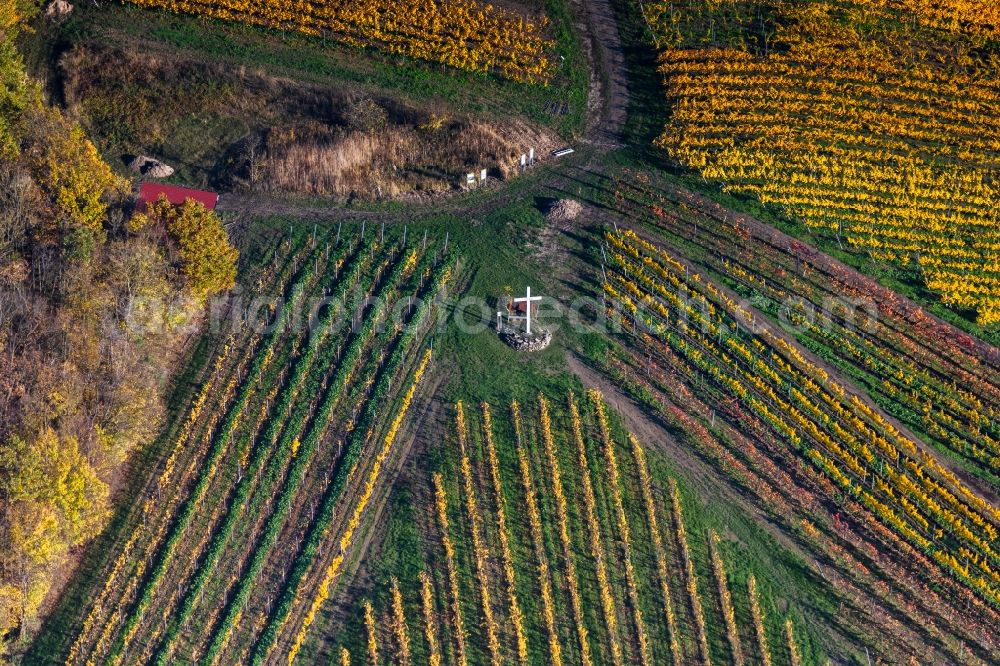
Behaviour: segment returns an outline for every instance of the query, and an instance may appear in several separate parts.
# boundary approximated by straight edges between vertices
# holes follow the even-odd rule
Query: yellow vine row
[[[544,547],[544,539],[539,509],[524,444],[519,404],[515,400],[511,406],[516,436],[517,452],[534,548],[538,562],[538,575],[541,593],[544,617],[549,639],[549,651],[550,661],[553,666],[562,666],[562,655],[556,627],[556,621],[552,594],[550,569]]]
[[[566,564],[566,575],[577,634],[581,651],[581,663],[585,666],[592,664],[588,634],[584,620],[582,601],[580,595],[578,577],[574,560],[572,544],[569,534],[569,526],[567,502],[562,484],[551,427],[551,419],[547,400],[539,394],[539,406],[544,450],[553,486],[553,493],[555,497],[560,539]]]
[[[594,560],[604,616],[609,638],[609,646],[614,666],[621,666],[622,662],[621,647],[618,637],[617,614],[607,571],[607,560],[602,541],[600,528],[596,508],[596,500],[590,476],[588,458],[583,436],[581,421],[574,394],[571,390],[568,397],[573,433],[577,449],[577,461],[581,474],[581,487],[583,493],[591,556]]]
[[[489,583],[489,573],[487,568],[488,554],[480,529],[481,520],[475,496],[475,490],[471,465],[467,450],[467,429],[462,401],[456,402],[456,423],[461,459],[460,463],[465,495],[466,510],[469,516],[475,561],[488,645],[493,666],[500,666],[502,662],[501,647],[495,618],[493,614]]]
[[[669,642],[674,666],[681,666],[683,662],[679,641],[677,623],[670,591],[667,552],[662,541],[652,489],[652,484],[645,453],[639,441],[630,432],[629,439],[639,472],[644,504],[646,509],[648,525],[651,535],[655,553],[662,600],[669,633]]]
[[[451,598],[452,616],[456,645],[456,658],[459,666],[467,666],[465,634],[460,603],[460,591],[455,561],[454,547],[449,534],[449,523],[447,515],[447,496],[444,489],[441,474],[436,472],[432,476],[435,495],[435,504],[437,516],[441,531],[441,539],[444,550]]]
[[[438,630],[434,607],[434,593],[433,584],[430,577],[426,571],[421,571],[419,575],[421,584],[421,596],[425,635],[428,645],[428,660],[429,666],[441,666],[442,660],[437,638]]]
[[[801,660],[796,640],[794,634],[793,624],[791,618],[787,618],[785,624],[785,633],[788,646],[790,661],[793,666],[801,666]]]
[[[718,546],[720,539],[715,531],[711,530],[709,536],[709,550],[714,574],[716,578],[721,607],[723,614],[726,631],[731,650],[734,666],[742,666],[745,662],[740,642],[731,593],[728,586],[727,577],[724,563],[718,550]]]
[[[756,581],[755,577],[751,574],[748,580],[748,593],[754,626],[761,662],[765,666],[772,666],[772,661],[768,647],[764,619],[764,615],[759,600]]]
[[[711,660],[708,644],[704,615],[697,586],[697,577],[690,553],[678,489],[675,481],[670,478],[670,490],[674,521],[675,533],[686,571],[688,595],[697,630],[697,638],[704,665],[710,666]]]
[[[399,580],[393,575],[390,588],[392,603],[392,628],[397,644],[397,653],[398,663],[402,666],[410,666],[410,645],[403,599],[399,586]]]
[[[602,437],[604,455],[608,466],[609,482],[614,503],[618,529],[622,540],[623,560],[625,568],[627,588],[633,612],[633,616],[638,642],[640,663],[646,666],[650,664],[648,637],[646,632],[638,595],[638,590],[632,556],[631,534],[621,494],[621,483],[614,443],[609,428],[602,394],[597,389],[590,389],[587,393],[595,408]]]
[[[511,612],[510,613],[516,640],[519,663],[523,666],[528,662],[527,640],[525,635],[523,614],[518,600],[516,588],[516,577],[507,524],[505,503],[502,490],[499,461],[493,436],[492,421],[489,403],[483,402],[481,407],[483,420],[482,426],[488,457],[492,486],[497,508],[498,529],[502,561]]]
[[[378,639],[376,629],[376,623],[373,608],[371,602],[366,599],[362,602],[364,611],[364,617],[367,639],[367,644],[370,666],[379,666],[379,656]]]

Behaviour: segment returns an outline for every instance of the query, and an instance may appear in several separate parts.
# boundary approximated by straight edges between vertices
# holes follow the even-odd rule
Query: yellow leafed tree
[[[87,139],[80,127],[66,120],[58,110],[39,107],[24,115],[24,131],[29,159],[37,178],[50,197],[58,219],[65,227],[83,229],[100,236],[107,216],[107,193],[121,193],[127,189],[127,182],[115,175],[102,159],[91,141]]]
[[[187,281],[187,285],[195,299],[202,300],[213,294],[230,289],[235,285],[238,251],[230,245],[227,234],[218,216],[200,203],[190,199],[180,206],[173,206],[164,197],[152,205],[141,221],[155,220],[163,223],[171,237],[177,242],[181,263],[181,270]]]
[[[0,446],[0,467],[3,471],[0,480],[12,503],[31,503],[50,508],[62,540],[68,545],[75,545],[91,535],[96,528],[103,523],[108,511],[108,486],[98,476],[81,452],[75,439],[68,437],[60,437],[52,428],[45,428],[33,442],[28,442],[17,436],[12,436],[6,445]],[[41,561],[47,559],[39,550],[35,559]]]

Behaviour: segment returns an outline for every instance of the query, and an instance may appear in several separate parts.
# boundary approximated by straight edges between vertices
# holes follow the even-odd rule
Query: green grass
[[[594,287],[580,280],[587,272],[589,235],[577,230],[557,238],[558,256],[542,255],[533,245],[546,226],[538,207],[537,188],[526,180],[523,194],[473,220],[446,215],[431,216],[408,223],[409,238],[416,243],[426,229],[438,242],[447,234],[449,246],[460,251],[463,265],[461,291],[451,295],[488,300],[490,308],[480,313],[473,300],[460,306],[470,324],[478,318],[486,324],[477,334],[467,334],[451,323],[431,335],[438,366],[448,377],[436,396],[446,405],[462,398],[471,413],[483,399],[493,404],[499,450],[506,471],[517,467],[505,410],[513,397],[523,402],[526,415],[541,390],[555,402],[573,388],[583,404],[580,380],[566,372],[564,356],[568,349],[585,356],[601,357],[610,342],[596,330],[559,329],[549,350],[531,356],[512,351],[490,330],[492,300],[508,286],[518,292],[528,283],[538,292],[564,302]],[[821,624],[832,610],[808,567],[775,542],[774,538],[751,516],[729,502],[705,494],[697,480],[660,453],[649,454],[654,478],[664,487],[668,476],[679,479],[706,611],[714,589],[703,537],[709,528],[736,535],[736,542],[723,544],[732,579],[743,582],[751,570],[757,574],[773,631],[772,648],[782,645],[778,609],[788,604],[795,609],[803,653],[818,658],[833,639],[822,630],[815,634],[807,627]],[[434,554],[414,546],[420,539],[414,528],[414,512],[424,509],[413,504],[411,487],[400,485],[392,495],[385,542],[373,550],[366,562],[375,585],[370,594],[378,607],[385,608],[387,577],[395,573],[411,587],[419,571],[434,561]],[[468,540],[461,537],[467,527],[458,515],[458,477],[453,444],[446,442],[415,461],[418,474],[425,482],[432,470],[445,471],[452,496],[453,534],[459,546],[460,575],[465,582],[473,580]],[[254,221],[240,232],[248,246],[243,254],[249,266],[269,259],[268,248],[289,231],[303,243],[312,231],[312,224],[305,225],[281,217]],[[635,557],[643,570],[653,571],[642,506],[637,501],[627,506],[637,545]],[[547,554],[555,569],[562,558],[550,499],[545,491],[541,496]],[[647,623],[661,622],[651,575],[639,591]],[[358,615],[348,614],[345,632],[336,636],[352,645],[357,659],[364,646]],[[540,601],[531,579],[518,581],[525,612],[538,618]],[[593,584],[581,586],[591,627],[600,628],[599,604]],[[568,489],[577,487],[571,451],[559,440],[559,458]],[[584,552],[582,515],[572,509],[570,519],[575,549]],[[537,624],[531,629],[532,655],[540,662],[545,648],[544,628]],[[522,529],[511,536],[514,551],[522,559],[530,553],[530,535]],[[470,618],[479,616],[476,590],[464,588],[463,609]],[[507,474],[505,481],[510,511],[521,506],[516,479]],[[636,482],[629,451],[621,449],[618,456],[629,485]],[[599,496],[602,525],[614,525],[609,496]],[[726,647],[719,622],[708,622],[716,627],[712,636],[713,653],[722,654]],[[324,612],[317,625],[342,629],[344,618]],[[586,197],[601,181],[587,177],[573,187]],[[412,617],[417,608],[414,588],[404,587]],[[548,482],[536,463],[533,472],[537,486],[544,489]],[[583,581],[594,581],[589,565],[578,562]],[[343,234],[358,234],[359,223],[343,226]],[[302,655],[312,654],[317,648],[314,634]],[[617,548],[610,533],[605,535],[605,548]],[[320,224],[322,233],[330,233],[337,223]],[[528,445],[537,452],[537,437],[531,434]],[[624,589],[620,571],[615,571],[619,589]],[[614,428],[621,440],[621,423],[615,420]],[[600,460],[600,451],[592,447],[592,459]],[[574,646],[573,636],[565,636],[564,644]],[[378,233],[369,223],[366,234]],[[735,583],[734,598],[742,599]],[[556,430],[564,428],[557,416]]]
[[[526,416],[540,391],[556,402],[571,388],[584,405],[581,381],[566,371],[565,355],[569,350],[591,359],[602,359],[612,344],[600,331],[559,329],[549,350],[528,356],[511,350],[490,329],[494,299],[509,287],[518,293],[529,283],[536,292],[565,302],[592,289],[580,278],[588,273],[590,235],[576,230],[559,238],[559,256],[542,255],[533,245],[547,227],[538,205],[542,199],[571,195],[595,203],[605,175],[627,168],[657,168],[676,183],[777,226],[880,278],[963,328],[976,332],[968,321],[930,301],[906,275],[875,268],[822,239],[811,239],[803,227],[748,199],[732,197],[700,179],[672,168],[650,143],[664,125],[668,113],[655,71],[655,54],[645,42],[644,27],[632,3],[616,0],[633,92],[624,135],[631,148],[610,153],[602,162],[606,173],[577,173],[558,164],[540,169],[505,186],[507,200],[491,208],[496,191],[475,192],[456,198],[457,205],[484,209],[471,217],[421,210],[421,216],[406,224],[413,240],[426,232],[460,250],[463,260],[461,296],[477,300],[452,303],[449,314],[485,324],[477,334],[465,333],[452,323],[431,334],[436,362],[448,378],[436,396],[445,406],[461,398],[471,414],[484,399],[493,405],[499,454],[505,470],[517,469],[507,408],[512,398],[523,402]],[[301,81],[379,91],[422,104],[442,104],[458,112],[491,115],[520,114],[569,138],[581,130],[586,93],[586,69],[564,0],[548,0],[559,53],[566,55],[566,65],[550,87],[524,86],[418,62],[339,46],[321,40],[117,5],[80,7],[58,34],[62,44],[111,40],[177,55],[248,66]],[[780,544],[758,518],[718,494],[696,474],[651,445],[649,456],[652,476],[662,489],[670,477],[678,480],[705,610],[713,613],[715,588],[705,540],[710,528],[725,536],[721,546],[741,626],[747,625],[746,577],[757,575],[775,664],[786,664],[782,623],[787,611],[794,618],[804,663],[821,663],[830,646],[842,648],[842,639],[826,626],[836,612],[827,589],[803,560]],[[387,608],[389,576],[401,577],[412,620],[418,607],[412,586],[420,569],[441,564],[416,527],[415,483],[426,483],[432,470],[447,474],[453,537],[459,546],[460,578],[473,581],[467,527],[459,511],[458,475],[453,441],[446,438],[414,462],[416,478],[395,488],[388,506],[385,539],[375,545],[366,564],[374,586],[366,592],[380,609]],[[243,228],[245,269],[269,260],[267,249],[288,230],[302,243],[313,226],[282,218],[267,218]],[[343,619],[327,612],[318,622],[352,647],[357,661],[365,652],[359,610],[352,610]],[[641,503],[626,505],[639,563],[644,571],[652,571],[652,556]],[[588,623],[597,636],[604,635],[591,565],[578,561]],[[653,577],[641,583],[642,608],[648,623],[661,623]],[[522,575],[518,592],[525,612],[537,619],[541,608],[534,582]],[[558,436],[559,461],[568,489],[579,483],[572,449]],[[544,520],[546,553],[554,567],[563,559],[553,520]],[[570,521],[576,552],[586,552],[580,507],[570,505]],[[714,658],[724,662],[727,648],[719,619],[714,618],[710,640]],[[530,534],[520,528],[511,535],[514,553],[521,561],[530,556]],[[544,661],[545,630],[536,622],[530,632],[533,661]],[[505,491],[509,510],[521,509],[517,476],[505,472]],[[463,587],[467,628],[479,613],[477,591]],[[574,112],[565,117],[544,115],[542,107],[549,100],[569,101]],[[416,208],[394,201],[364,208],[402,217]],[[619,447],[619,461],[628,486],[637,482],[629,450]],[[177,132],[183,144],[196,144],[200,135],[193,126],[207,119],[195,117]],[[598,496],[601,525],[614,525],[610,498],[603,488]],[[123,529],[114,524],[89,552],[105,553]],[[90,583],[80,578],[62,604],[82,604]],[[206,351],[199,346],[184,377],[194,377]],[[418,624],[410,623],[417,657],[425,647]],[[552,498],[544,491],[540,498],[544,516],[553,518]],[[549,483],[536,461],[532,471],[539,489]],[[190,387],[174,395],[171,405],[183,405],[191,395]],[[439,613],[445,610],[444,581],[438,580]],[[613,536],[605,532],[605,549],[618,553]],[[621,441],[623,422],[616,416],[611,425]],[[482,461],[481,442],[476,434],[472,451]],[[616,589],[624,590],[623,573],[615,570]],[[682,599],[683,583],[673,580],[678,599]],[[538,451],[537,435],[529,434],[529,446]],[[602,459],[591,439],[591,460]],[[358,224],[345,225],[344,233],[358,233]],[[978,330],[977,334],[996,342],[996,334]],[[575,646],[575,636],[566,636],[563,646]],[[159,458],[156,446],[150,451],[150,464]],[[542,180],[553,176],[559,183],[551,187]],[[557,416],[556,431],[567,427]],[[660,639],[653,654],[663,654]]]
[[[585,122],[588,80],[587,63],[567,0],[543,0],[540,7],[551,19],[553,78],[548,85],[519,84],[492,74],[471,73],[437,64],[349,46],[327,39],[121,4],[82,4],[63,22],[38,19],[36,32],[21,39],[32,74],[45,82],[52,100],[72,104],[106,160],[124,174],[123,156],[151,153],[177,169],[170,182],[225,189],[231,186],[232,156],[242,138],[294,123],[325,122],[329,119],[309,106],[326,90],[372,96],[447,118],[473,118],[502,126],[513,117],[547,129],[568,143],[580,136]],[[151,69],[133,69],[120,63],[83,66],[71,57],[65,70],[59,63],[76,49],[148,54]],[[91,88],[80,101],[64,90],[64,81],[89,81]],[[547,107],[553,103],[569,105],[566,115],[548,113]],[[288,94],[274,97],[278,80]],[[302,104],[281,101],[294,99],[302,90]]]

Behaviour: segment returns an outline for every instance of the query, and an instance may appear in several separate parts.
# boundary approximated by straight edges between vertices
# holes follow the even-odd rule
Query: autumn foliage
[[[615,509],[616,523],[622,546],[622,559],[624,566],[629,600],[636,632],[639,654],[639,662],[645,666],[651,663],[650,658],[649,641],[638,595],[638,587],[633,559],[633,547],[630,528],[622,495],[622,484],[614,441],[611,436],[602,394],[596,389],[590,389],[587,394],[595,409],[603,445],[604,461],[607,466],[608,482]]]
[[[185,337],[180,326],[163,326],[161,304],[183,303],[173,309],[177,324],[197,323],[197,306],[185,303],[190,293],[175,277],[169,250],[161,240],[130,233],[122,223],[127,213],[128,183],[114,173],[76,123],[44,103],[41,87],[28,77],[15,44],[23,22],[34,17],[38,3],[0,0],[0,498],[0,649],[24,620],[33,621],[71,552],[103,529],[109,516],[109,482],[130,454],[156,437],[164,410],[160,394]],[[213,235],[199,237],[197,242],[211,241],[214,249],[229,248],[224,231],[218,224]],[[233,271],[226,275],[211,274],[207,282],[219,290],[233,285]]]
[[[643,328],[642,340],[649,352],[674,354],[749,412],[794,452],[842,491],[849,493],[867,510],[866,522],[879,523],[897,535],[897,539],[920,551],[989,605],[997,603],[1000,578],[994,565],[997,511],[991,504],[875,410],[808,357],[778,331],[756,321],[753,312],[666,252],[628,231],[608,235],[608,256],[614,265],[604,290],[612,309]]]
[[[131,0],[134,4],[272,28],[293,30],[315,36],[330,36],[357,47],[373,47],[387,52],[440,63],[474,72],[495,72],[509,79],[524,82],[546,82],[551,74],[551,64],[548,53],[552,44],[545,34],[547,18],[530,19],[504,8],[469,0],[421,0],[405,3],[370,0],[351,2],[344,0],[324,0],[315,4],[287,2],[255,2],[243,0]]]
[[[557,628],[557,620],[553,594],[550,564],[545,551],[541,513],[539,509],[539,499],[524,442],[524,432],[519,403],[514,401],[511,406],[511,414],[516,434],[518,465],[525,499],[532,544],[537,562],[537,576],[542,602],[542,609],[548,640],[548,661],[555,666],[560,666],[563,662],[562,651]]]
[[[510,619],[514,631],[519,663],[528,663],[528,648],[524,625],[524,616],[517,594],[516,572],[514,566],[514,559],[510,543],[510,531],[507,520],[507,513],[502,488],[500,465],[493,434],[492,416],[489,403],[483,402],[481,407],[482,411],[482,426],[489,466],[491,487],[496,505],[498,538],[510,612]]]
[[[669,126],[658,142],[673,158],[733,192],[749,194],[803,222],[809,228],[877,260],[906,267],[948,306],[975,312],[980,325],[1000,323],[1000,192],[993,177],[1000,151],[996,61],[977,52],[983,40],[996,38],[1000,23],[995,2],[924,2],[913,0],[776,2],[765,19],[774,35],[760,43],[752,2],[688,3],[687,10],[666,2],[646,3],[645,11],[662,47],[661,66],[673,112]],[[688,33],[708,24],[716,38],[697,43]]]
[[[424,634],[428,648],[428,666],[441,666],[442,660],[438,640],[438,624],[434,606],[434,585],[427,571],[420,571],[420,578],[421,588],[420,592]]]
[[[488,564],[489,552],[485,545],[482,530],[482,518],[479,511],[475,493],[474,476],[467,450],[467,442],[468,435],[462,402],[456,403],[456,427],[461,455],[461,467],[466,511],[469,517],[476,568],[476,576],[478,581],[488,645],[492,663],[496,666],[502,664],[501,648],[498,625],[492,609]]]
[[[429,470],[430,483],[415,506],[430,529],[422,533],[417,571],[397,562],[387,571],[380,605],[353,613],[359,633],[345,632],[358,652],[371,625],[386,647],[379,646],[379,660],[393,650],[393,664],[407,661],[397,646],[412,641],[412,663],[525,663],[587,663],[711,664],[711,650],[728,637],[733,663],[749,663],[767,651],[765,629],[777,635],[778,619],[769,622],[760,605],[773,600],[767,587],[750,583],[752,618],[746,616],[746,601],[730,591],[728,570],[744,572],[742,557],[726,561],[715,530],[705,525],[696,505],[687,507],[696,517],[685,520],[678,483],[665,472],[661,455],[625,430],[599,391],[591,388],[581,406],[571,390],[559,404],[540,392],[529,411],[513,400],[505,422],[495,423],[489,403],[480,404],[478,429],[475,414],[456,401],[437,470]],[[405,617],[419,618],[420,631],[404,635]],[[757,631],[759,642],[740,641]],[[801,649],[807,660],[814,652]]]
[[[544,395],[539,395],[539,406],[541,432],[547,469],[551,479],[559,526],[559,535],[565,563],[565,571],[574,619],[577,638],[579,642],[581,665],[590,666],[592,662],[588,633],[584,618],[584,608],[579,587],[579,580],[572,547],[569,522],[569,506],[564,488],[557,458],[548,403]]]
[[[136,214],[141,220],[132,222],[133,227],[155,222],[163,225],[177,246],[181,270],[194,297],[200,299],[230,289],[235,285],[237,250],[229,244],[228,237],[217,215],[192,199],[179,206],[173,206],[162,196],[146,212]]]
[[[449,532],[448,507],[448,501],[441,474],[434,473],[433,480],[436,513],[441,536],[441,544],[444,549],[449,589],[450,617],[455,644],[456,663],[464,666],[467,662],[466,633],[461,608],[461,594],[455,560],[455,552],[454,545]]]

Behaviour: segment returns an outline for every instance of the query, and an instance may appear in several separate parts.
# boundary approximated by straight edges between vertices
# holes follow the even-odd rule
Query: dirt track
[[[600,156],[619,145],[620,133],[626,117],[628,101],[624,58],[612,9],[608,0],[593,0],[577,4],[577,8],[586,12],[586,36],[594,80],[610,82],[606,89],[601,89],[601,103],[591,106],[587,126],[588,142],[594,149],[579,152],[573,162],[578,166],[597,164]],[[445,377],[438,368],[419,391],[403,444],[393,457],[393,463],[383,478],[367,517],[364,537],[353,549],[351,563],[344,575],[354,582],[343,588],[334,599],[330,612],[334,618],[342,620],[358,590],[365,588],[369,572],[363,561],[366,553],[385,532],[385,515],[392,489],[400,475],[406,475],[410,456],[425,450],[433,437],[440,435],[444,428],[445,408],[433,398]],[[296,204],[243,195],[224,195],[220,202],[220,209],[244,213],[288,215],[313,221],[347,219],[356,220],[365,219],[392,222],[394,216],[377,212],[335,208],[302,207]],[[455,200],[439,200],[430,212],[440,214],[443,209],[456,214],[477,215],[486,210],[501,207],[509,201],[509,195],[499,188],[497,195],[485,204],[469,206]],[[549,186],[552,180],[540,177],[537,186]],[[327,651],[331,646],[324,643],[321,649]],[[416,216],[409,214],[406,219],[411,220]]]
[[[621,132],[628,115],[629,91],[626,64],[613,7],[609,0],[574,0],[573,5],[579,18],[576,24],[581,33],[590,63],[591,90],[585,136],[575,154],[558,160],[550,159],[520,178],[532,180],[527,187],[528,192],[550,192],[563,186],[580,169],[598,173],[603,171],[602,159],[609,151],[622,147]],[[404,216],[398,212],[299,202],[254,195],[224,194],[218,203],[221,210],[249,215],[267,214],[294,217],[311,222],[346,220],[391,223],[416,220],[444,213],[471,219],[507,205],[514,199],[527,195],[523,187],[515,193],[497,181],[488,197],[478,196],[471,202],[464,196],[447,196],[414,201]],[[866,286],[880,304],[909,318],[918,313],[943,335],[972,339],[953,326],[931,315],[918,305],[879,285],[875,281],[833,258],[806,247],[811,262],[821,261],[824,268]],[[641,432],[647,429],[650,441],[662,441],[666,431],[645,417],[641,408],[623,395],[608,381],[572,356],[566,360],[570,369],[588,384],[601,388],[615,407]],[[728,210],[698,194],[674,186],[679,196],[708,215],[736,219],[773,245],[784,247],[800,247],[802,243],[767,224],[747,215]],[[972,340],[968,347],[987,362],[1000,363],[1000,350],[979,340]],[[674,443],[670,452],[681,461],[690,455]],[[381,506],[372,519],[380,522]],[[909,434],[894,418],[889,420]],[[853,388],[853,383],[842,379],[845,385]]]

